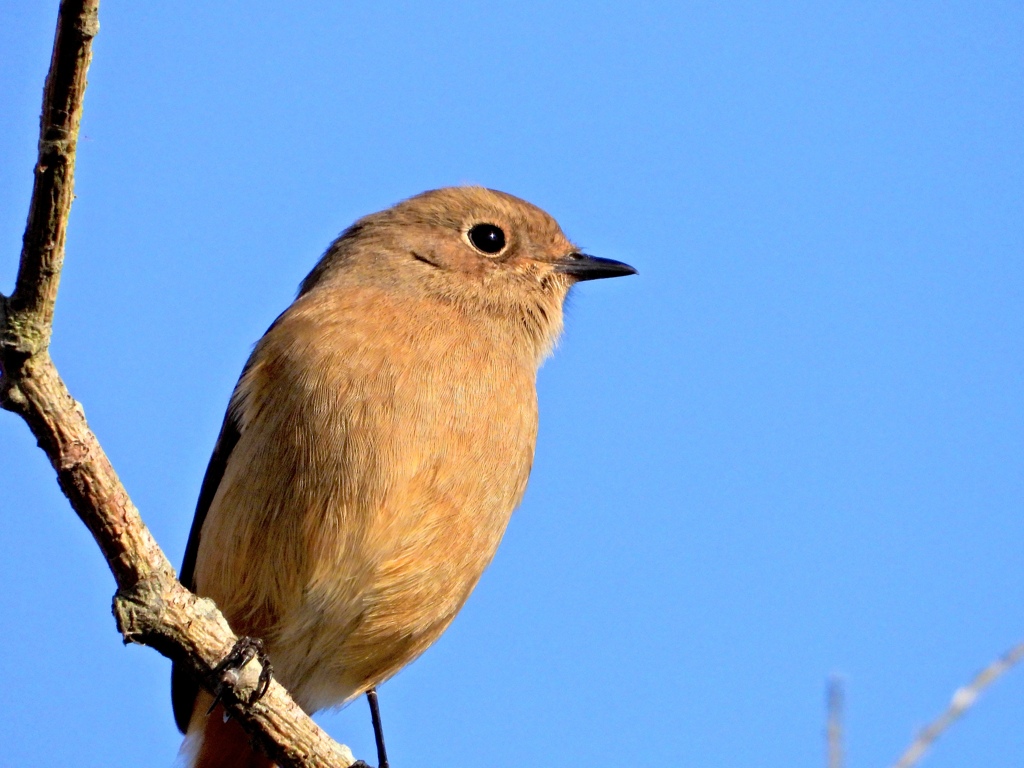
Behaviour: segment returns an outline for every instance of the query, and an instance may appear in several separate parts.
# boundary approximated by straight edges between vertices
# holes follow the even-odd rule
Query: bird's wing
[[[203,524],[225,471],[229,457],[240,437],[240,422],[234,408],[229,407],[203,480],[179,578],[182,584],[191,591],[195,589],[194,574]],[[173,662],[172,667],[171,692],[173,709],[176,723],[182,734],[187,731],[199,686],[185,667],[180,662]]]
[[[229,407],[205,474],[201,487],[194,518],[187,544],[179,579],[184,586],[191,590],[195,590],[194,573],[203,524],[225,471],[229,457],[240,437],[240,422],[234,408]]]
[[[255,355],[255,350],[244,367],[235,388],[203,479],[181,569],[179,573],[179,581],[190,590],[195,591],[195,570],[203,525],[224,475],[229,459],[241,436],[241,419],[235,395],[241,382],[249,370]],[[185,666],[177,662],[172,662],[171,694],[175,721],[182,734],[186,733],[199,687]],[[266,330],[264,337],[279,323],[286,312],[282,312]]]

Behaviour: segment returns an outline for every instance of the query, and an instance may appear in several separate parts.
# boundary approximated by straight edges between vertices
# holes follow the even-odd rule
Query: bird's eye
[[[506,244],[505,234],[502,229],[492,224],[477,224],[470,229],[467,234],[471,244],[480,251],[486,254],[496,254],[503,250]]]

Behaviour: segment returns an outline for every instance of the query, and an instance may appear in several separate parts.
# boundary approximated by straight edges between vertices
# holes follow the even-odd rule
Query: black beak
[[[591,256],[583,253],[574,252],[554,262],[555,271],[571,276],[579,281],[607,278],[637,274],[637,270],[627,264],[615,260]]]

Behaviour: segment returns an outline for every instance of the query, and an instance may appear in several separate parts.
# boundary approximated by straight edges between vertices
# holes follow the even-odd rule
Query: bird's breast
[[[197,574],[200,588],[228,607],[228,616],[270,640],[271,656],[283,681],[314,707],[338,702],[390,676],[434,641],[453,618],[493,556],[511,514],[523,494],[532,459],[537,425],[534,364],[498,333],[470,324],[453,307],[416,311],[379,298],[364,305],[352,300],[340,308],[313,296],[286,313],[259,344],[236,394],[243,429],[204,528]]]

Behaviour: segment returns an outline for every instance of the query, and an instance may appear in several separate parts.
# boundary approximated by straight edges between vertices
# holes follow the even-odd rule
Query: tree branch
[[[237,682],[220,680],[214,670],[238,640],[212,601],[195,596],[176,580],[174,569],[149,532],[87,422],[79,404],[72,398],[48,354],[54,308],[64,256],[67,224],[73,197],[75,156],[93,37],[98,33],[98,0],[64,0],[60,7],[51,62],[44,92],[34,184],[15,289],[10,298],[0,295],[0,406],[23,417],[56,471],[60,487],[101,548],[119,588],[114,600],[114,614],[125,641],[149,645],[168,657],[187,664],[207,690],[227,682],[226,707],[280,765],[297,768],[344,768],[354,763],[350,750],[335,742],[306,715],[276,681],[259,703],[248,704],[261,668],[252,660]]]
[[[827,714],[826,741],[827,751],[827,768],[844,768],[845,764],[844,741],[844,688],[842,679],[838,675],[834,675],[829,679],[826,696]]]
[[[1012,648],[975,676],[969,684],[956,690],[948,707],[943,713],[919,733],[917,737],[892,768],[910,768],[915,765],[937,739],[973,706],[982,692],[1024,658],[1024,643],[1020,643]]]

